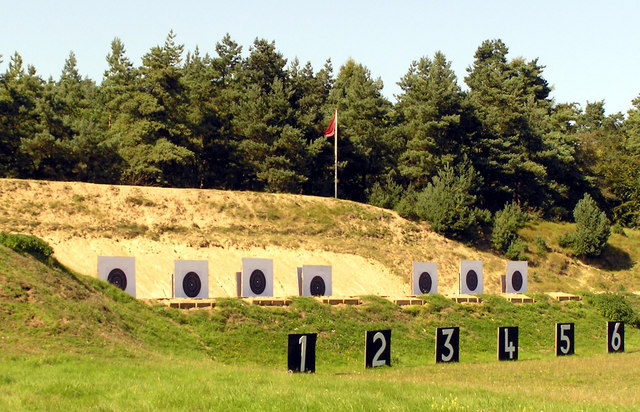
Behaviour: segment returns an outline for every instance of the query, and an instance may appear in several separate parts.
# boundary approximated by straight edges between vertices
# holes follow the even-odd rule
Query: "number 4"
[[[505,350],[504,348],[505,353],[509,354],[509,359],[514,359],[514,355],[516,351],[516,349],[512,341],[509,340],[508,333],[509,329],[505,327],[504,332],[504,336]]]

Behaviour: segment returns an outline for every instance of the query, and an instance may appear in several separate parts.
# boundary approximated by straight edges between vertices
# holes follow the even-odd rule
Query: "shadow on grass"
[[[599,269],[613,271],[618,271],[631,269],[635,264],[628,252],[610,244],[607,244],[602,253],[598,258],[585,258],[583,262]]]

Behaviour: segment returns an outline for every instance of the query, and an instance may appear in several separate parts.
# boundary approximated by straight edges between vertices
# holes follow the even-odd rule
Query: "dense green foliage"
[[[585,292],[584,297],[587,302],[597,308],[603,316],[609,321],[616,322],[621,321],[633,326],[638,327],[640,323],[640,319],[638,315],[631,304],[621,296],[619,295],[607,293],[598,295]]]
[[[0,244],[5,246],[17,252],[29,254],[40,260],[47,260],[53,253],[53,248],[46,242],[36,236],[20,234],[8,234],[0,231]]]
[[[497,250],[508,255],[507,257],[511,259],[520,260],[522,256],[517,256],[519,245],[522,241],[518,234],[518,230],[523,227],[527,220],[527,216],[521,211],[517,204],[513,203],[507,203],[504,208],[496,213],[494,219],[491,237],[491,244]]]
[[[640,195],[640,97],[634,100],[626,117],[619,113],[605,117],[604,101],[589,102],[584,109],[575,103],[553,102],[539,60],[509,59],[507,46],[500,40],[485,40],[478,48],[464,81],[469,90],[463,90],[443,52],[414,61],[398,83],[402,89],[394,105],[381,94],[382,84],[365,66],[350,59],[334,74],[330,59],[320,70],[284,57],[271,42],[257,38],[246,52],[227,35],[215,45],[214,55],[185,50],[171,31],[162,45],[152,47],[135,68],[121,40],[115,38],[106,57],[108,66],[99,84],[80,75],[74,53],[70,53],[59,79],[42,80],[34,67],[26,65],[18,53],[5,59],[6,70],[0,74],[0,177],[75,180],[94,182],[300,193],[324,196],[333,195],[333,142],[321,136],[337,107],[339,115],[339,197],[395,208],[406,216],[416,216],[413,206],[419,194],[428,189],[443,170],[469,162],[481,178],[468,208],[496,212],[509,202],[548,218],[566,220],[582,195],[588,192],[612,221],[631,227],[639,225]],[[470,222],[445,221],[442,233],[457,233]]]
[[[587,193],[576,205],[573,213],[576,224],[576,230],[565,235],[563,239],[564,246],[570,246],[577,256],[595,257],[600,255],[605,247],[611,232],[608,220],[606,216],[597,206],[594,200]]]
[[[445,235],[461,237],[479,224],[482,214],[475,206],[476,198],[475,193],[480,183],[481,179],[475,171],[472,166],[460,163],[456,169],[447,164],[417,196],[415,207],[415,212],[417,216],[429,222],[434,231]]]

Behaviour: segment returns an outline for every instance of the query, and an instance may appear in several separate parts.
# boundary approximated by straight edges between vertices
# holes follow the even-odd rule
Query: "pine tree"
[[[401,117],[398,127],[407,147],[399,159],[399,168],[401,173],[413,186],[417,190],[424,188],[435,173],[447,163],[451,163],[462,157],[466,149],[464,145],[466,139],[465,122],[467,115],[463,106],[464,96],[458,84],[450,63],[441,52],[437,52],[432,60],[426,57],[413,62],[408,72],[399,83],[403,93],[399,95],[395,110]]]
[[[594,200],[587,194],[578,203],[575,208],[573,213],[576,224],[576,231],[572,239],[573,247],[576,254],[580,256],[599,256],[602,252],[607,243],[610,233],[609,223],[605,215],[598,207]]]
[[[385,133],[391,104],[381,93],[383,85],[380,79],[374,80],[366,67],[350,59],[341,68],[329,97],[329,107],[337,107],[339,114],[339,129],[338,156],[340,162],[338,196],[361,202],[365,200],[367,191],[377,182],[384,182],[395,164],[392,142]],[[324,124],[328,124],[333,112],[328,110]]]

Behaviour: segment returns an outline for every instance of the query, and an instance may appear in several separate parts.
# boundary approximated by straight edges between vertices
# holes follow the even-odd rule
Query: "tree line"
[[[573,209],[586,192],[606,213],[610,221],[626,226],[638,226],[640,210],[640,95],[627,114],[605,115],[604,101],[589,102],[584,109],[578,103],[559,103],[550,98],[551,89],[537,59],[511,58],[502,40],[486,40],[479,46],[463,80],[467,87],[463,89],[443,52],[414,61],[398,83],[401,89],[394,104],[381,94],[383,85],[365,66],[350,59],[335,73],[330,59],[318,70],[295,59],[289,62],[268,40],[256,39],[243,57],[242,47],[227,35],[215,45],[215,54],[201,54],[198,48],[187,53],[171,31],[163,44],[149,49],[138,68],[132,63],[120,38],[114,39],[106,58],[108,65],[100,84],[79,74],[75,55],[71,52],[58,79],[44,79],[15,52],[0,79],[0,176],[121,184],[211,188],[296,193],[323,196],[333,196],[333,141],[322,136],[336,108],[339,113],[339,197],[399,210],[401,214],[443,225],[440,232],[455,235],[492,220],[492,215],[511,203],[523,210],[550,219],[571,220]],[[455,212],[448,217],[437,211],[449,208]]]

